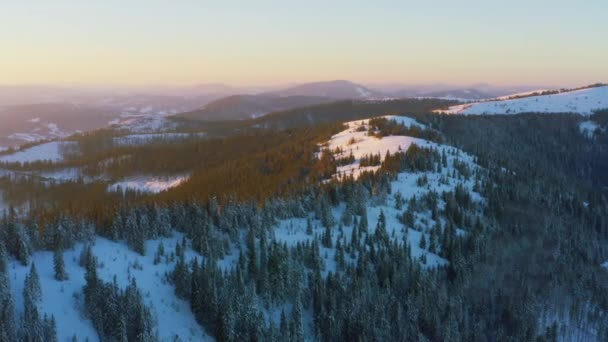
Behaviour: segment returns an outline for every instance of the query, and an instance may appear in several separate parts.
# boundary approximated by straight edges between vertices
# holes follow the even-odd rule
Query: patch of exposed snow
[[[34,142],[46,139],[47,137],[43,135],[35,133],[13,133],[9,135],[8,134],[7,138],[17,140],[21,140],[27,142]]]
[[[183,176],[162,177],[146,177],[148,176],[132,177],[113,184],[108,187],[108,191],[114,191],[112,192],[131,190],[148,193],[158,193],[178,186],[189,179],[189,176]]]
[[[360,97],[367,98],[371,97],[371,93],[365,89],[361,87],[356,87],[356,90]]]
[[[62,148],[70,144],[75,144],[72,142],[66,142],[57,141],[40,144],[9,155],[1,156],[0,161],[5,162],[13,163],[17,162],[21,163],[41,161],[45,161],[58,162],[63,160]]]
[[[601,129],[599,125],[593,121],[589,120],[582,122],[579,125],[579,129],[581,133],[582,134],[588,138],[592,139],[594,137],[596,130]]]

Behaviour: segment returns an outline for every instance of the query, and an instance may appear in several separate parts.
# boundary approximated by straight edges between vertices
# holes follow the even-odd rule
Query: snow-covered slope
[[[548,95],[530,96],[512,99],[495,99],[486,101],[460,105],[450,107],[446,110],[437,110],[437,112],[449,114],[467,114],[471,115],[490,114],[513,114],[533,112],[542,113],[577,113],[583,115],[589,115],[598,110],[608,108],[608,86],[600,86]]]
[[[177,233],[171,238],[160,240],[153,240],[146,242],[147,256],[142,256],[132,251],[123,243],[115,242],[97,237],[91,249],[99,261],[98,276],[106,282],[112,282],[115,276],[120,287],[125,288],[129,283],[134,277],[146,303],[150,306],[156,318],[159,337],[161,341],[200,341],[211,340],[195,320],[188,303],[176,297],[173,286],[165,281],[165,273],[173,269],[174,262],[162,262],[154,266],[154,253],[161,241],[169,252],[183,236]],[[63,253],[69,279],[62,282],[55,280],[53,268],[53,252],[36,252],[32,258],[40,277],[42,300],[39,306],[41,314],[53,315],[57,321],[58,341],[71,341],[74,335],[78,341],[98,341],[99,339],[91,321],[84,316],[82,290],[85,283],[85,269],[79,266],[79,255],[85,245],[79,243],[73,249]],[[14,298],[19,312],[23,312],[23,290],[24,280],[29,271],[29,266],[23,266],[16,261],[11,261],[9,273]],[[186,250],[186,260],[191,260],[198,255],[192,251]]]
[[[412,256],[423,261],[425,267],[433,267],[447,264],[447,260],[439,256],[437,251],[431,251],[427,248],[420,248],[420,242],[423,237],[426,241],[430,241],[430,230],[438,224],[445,225],[445,220],[441,217],[434,221],[429,210],[415,214],[414,227],[406,227],[398,220],[403,214],[403,208],[397,202],[408,203],[413,197],[420,199],[432,192],[437,194],[453,191],[460,186],[469,192],[472,201],[481,209],[486,201],[475,191],[476,173],[483,174],[484,170],[475,163],[473,156],[453,147],[406,136],[390,136],[379,139],[368,135],[366,131],[356,131],[359,127],[368,125],[369,120],[360,120],[347,123],[350,128],[333,136],[328,144],[331,149],[343,148],[343,155],[348,155],[352,151],[356,159],[354,163],[340,168],[336,177],[352,174],[355,178],[364,170],[378,170],[378,166],[361,168],[358,166],[361,155],[380,153],[383,159],[387,150],[391,152],[404,151],[413,143],[419,146],[436,149],[441,154],[446,153],[447,166],[434,171],[420,172],[401,172],[391,183],[391,192],[393,196],[369,201],[366,211],[371,235],[375,233],[375,223],[379,221],[381,213],[385,216],[388,235],[397,242],[406,241],[410,244]],[[293,247],[299,242],[312,241],[314,236],[320,236],[325,230],[321,222],[317,220],[312,220],[313,230],[312,234],[306,234],[307,218],[292,218],[279,221],[274,232],[274,238]],[[324,274],[336,271],[335,248],[321,247],[325,265]],[[354,226],[343,225],[340,232],[335,229],[331,230],[333,245],[341,238],[349,241]],[[410,117],[394,116],[384,116],[410,128],[412,125],[425,127]],[[346,209],[344,204],[332,209],[332,216],[337,221],[342,217]],[[462,174],[457,165],[466,165],[469,171],[468,175]],[[441,212],[445,207],[445,201],[439,199],[438,208]],[[354,137],[358,142],[348,146],[348,141]],[[466,234],[463,230],[457,228],[457,234]],[[408,205],[403,203],[404,209]],[[349,262],[355,262],[354,258]],[[419,181],[424,178],[424,182]]]

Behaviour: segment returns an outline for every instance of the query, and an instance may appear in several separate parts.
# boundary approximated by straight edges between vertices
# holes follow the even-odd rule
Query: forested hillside
[[[604,112],[590,118],[599,126],[592,136],[581,134],[582,117],[568,114],[467,117],[424,113],[427,103],[420,99],[420,110],[411,118],[378,118],[342,125],[344,121],[390,114],[401,106],[396,103],[344,103],[269,115],[257,122],[264,125],[217,138],[189,136],[183,140],[131,146],[98,145],[100,136],[83,136],[79,142],[89,153],[65,157],[60,167],[82,167],[88,175],[105,174],[117,179],[145,169],[149,172],[190,173],[188,181],[159,194],[107,192],[108,181],[41,182],[32,178],[2,178],[7,198],[26,204],[27,210],[6,212],[0,224],[0,302],[0,340],[51,340],[55,337],[97,340],[209,340],[330,341],[340,340],[427,341],[600,341],[608,339],[608,271],[600,265],[608,260],[607,141]],[[172,315],[192,326],[187,330],[170,328]],[[345,166],[364,168],[359,172],[335,177]],[[48,298],[63,298],[65,307],[59,311]],[[5,164],[24,173],[33,165]],[[61,324],[81,316],[83,324]],[[42,163],[36,167],[55,168],[57,163]],[[393,140],[401,145],[385,150]],[[353,110],[344,115],[341,105]]]

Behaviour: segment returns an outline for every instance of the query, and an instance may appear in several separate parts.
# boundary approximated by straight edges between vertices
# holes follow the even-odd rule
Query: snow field
[[[62,148],[75,143],[71,142],[66,142],[57,141],[40,144],[9,155],[1,156],[0,161],[12,163],[17,162],[21,163],[41,161],[45,161],[58,162],[63,160],[63,156],[61,152]]]

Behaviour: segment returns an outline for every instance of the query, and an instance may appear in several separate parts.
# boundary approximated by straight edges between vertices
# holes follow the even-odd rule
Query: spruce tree
[[[38,302],[41,298],[42,294],[39,276],[34,262],[33,261],[29,273],[26,277],[25,282],[26,289],[25,287],[24,291],[29,291],[30,296],[34,302]]]
[[[63,281],[68,279],[68,275],[65,269],[65,265],[64,261],[63,252],[58,248],[56,248],[54,254],[54,271],[55,279],[59,281]]]
[[[312,235],[313,233],[313,229],[311,219],[308,217],[307,219],[306,232],[307,235]]]

